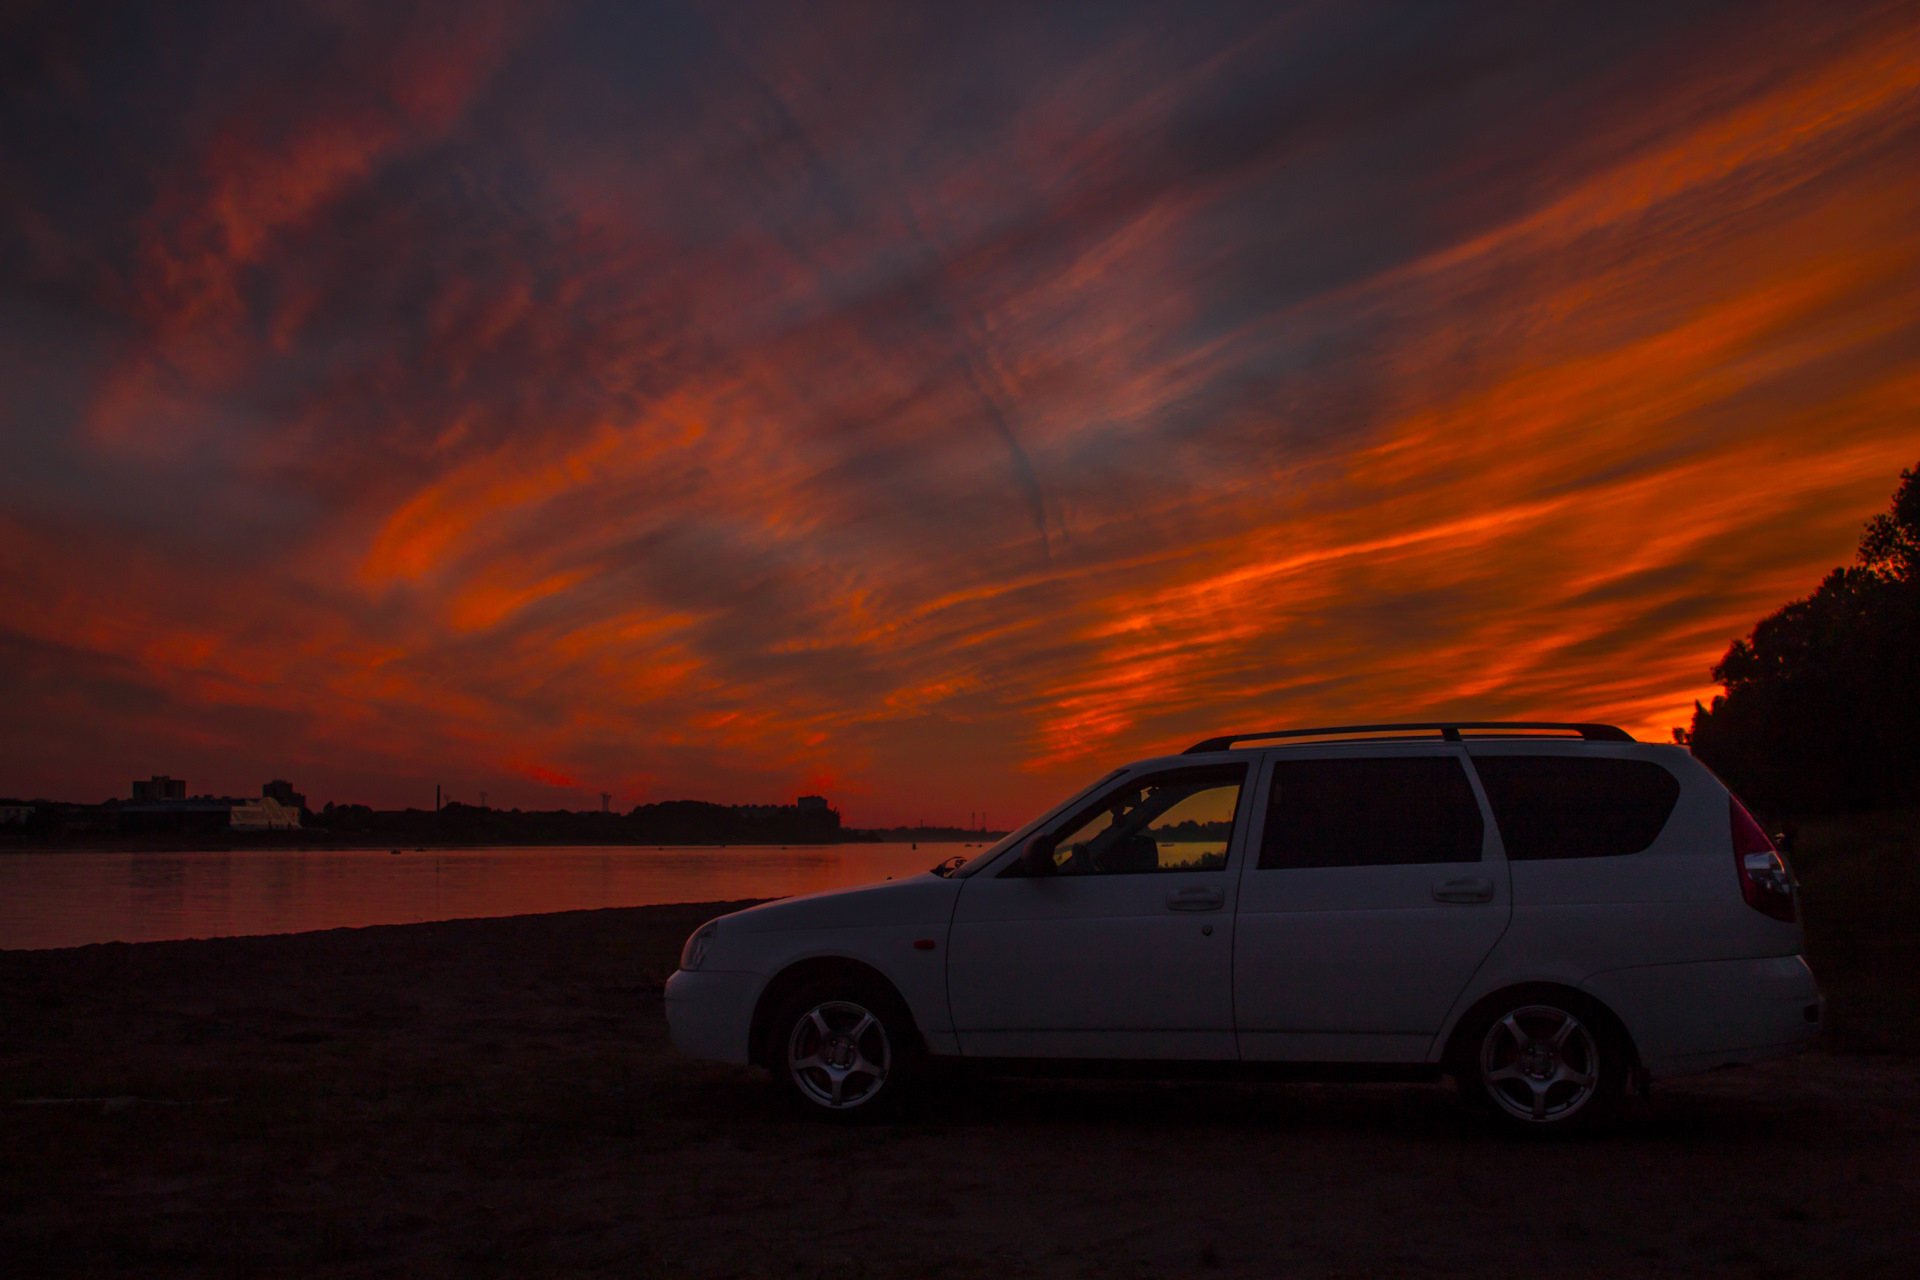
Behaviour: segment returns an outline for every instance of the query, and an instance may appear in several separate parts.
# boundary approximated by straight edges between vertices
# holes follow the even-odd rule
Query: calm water
[[[928,843],[915,850],[905,843],[813,847],[523,848],[412,852],[379,851],[183,853],[0,853],[0,949],[56,948],[110,941],[132,942],[293,932],[331,928],[670,903],[778,897],[914,875],[955,854],[977,853],[987,845]]]

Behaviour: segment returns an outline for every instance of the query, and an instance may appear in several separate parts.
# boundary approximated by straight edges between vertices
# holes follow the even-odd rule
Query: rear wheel
[[[802,988],[784,1001],[771,1026],[772,1065],[777,1085],[804,1112],[847,1122],[877,1118],[894,1112],[914,1084],[922,1056],[911,1019],[898,997],[876,985],[821,983]]]
[[[1463,1027],[1456,1041],[1454,1072],[1464,1097],[1485,1117],[1509,1131],[1546,1136],[1574,1132],[1589,1127],[1613,1112],[1624,1092],[1632,1066],[1632,1052],[1625,1038],[1602,1008],[1571,993],[1524,993],[1488,1006]]]

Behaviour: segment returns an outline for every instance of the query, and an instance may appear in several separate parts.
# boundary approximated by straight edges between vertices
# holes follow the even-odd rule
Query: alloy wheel
[[[1601,1084],[1601,1063],[1597,1039],[1589,1028],[1567,1011],[1550,1005],[1534,1005],[1515,1008],[1490,1026],[1479,1049],[1481,1082],[1493,1102],[1512,1117],[1533,1125],[1567,1120],[1589,1104]]]
[[[788,1039],[786,1058],[789,1073],[803,1097],[812,1103],[831,1110],[846,1110],[870,1102],[885,1086],[893,1063],[893,1052],[884,1022],[874,1013],[854,1002],[834,999],[816,1005],[797,1020]]]

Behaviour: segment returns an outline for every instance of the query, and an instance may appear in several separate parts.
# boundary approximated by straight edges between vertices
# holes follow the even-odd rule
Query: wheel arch
[[[1630,1063],[1637,1068],[1641,1060],[1639,1050],[1625,1022],[1608,1004],[1591,993],[1568,983],[1552,981],[1531,981],[1508,984],[1484,995],[1459,1016],[1448,1031],[1439,1063],[1449,1074],[1458,1075],[1463,1058],[1472,1059],[1472,1046],[1465,1043],[1469,1031],[1489,1009],[1505,1003],[1524,1000],[1563,1001],[1597,1014],[1627,1047]]]
[[[770,1068],[775,1064],[776,1054],[770,1040],[770,1023],[779,1007],[796,991],[813,982],[848,981],[876,986],[895,1002],[916,1042],[924,1046],[924,1037],[918,1026],[910,1005],[894,982],[884,973],[870,964],[846,956],[828,955],[810,957],[796,961],[777,973],[764,987],[754,1008],[749,1030],[748,1058],[751,1063]]]

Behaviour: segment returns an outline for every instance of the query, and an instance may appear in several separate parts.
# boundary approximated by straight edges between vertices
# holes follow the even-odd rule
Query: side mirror
[[[1037,834],[1028,840],[1019,857],[1022,874],[1029,876],[1051,876],[1058,873],[1054,858],[1057,845],[1057,837],[1046,834]]]

